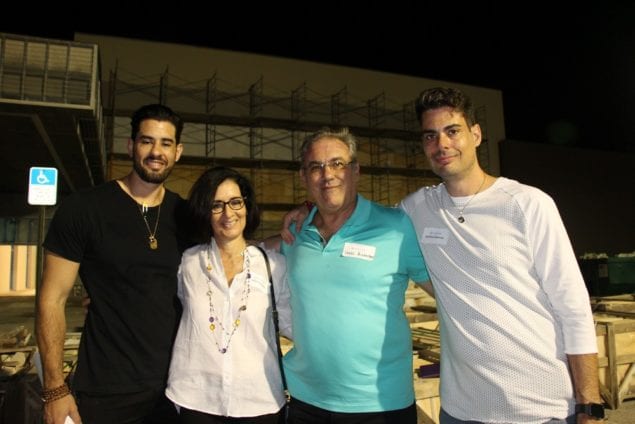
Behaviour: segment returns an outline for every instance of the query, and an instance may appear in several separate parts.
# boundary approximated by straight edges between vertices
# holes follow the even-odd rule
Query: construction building
[[[360,141],[358,156],[361,167],[360,194],[389,206],[421,186],[439,182],[429,168],[422,151],[413,102],[421,90],[438,85],[459,87],[476,101],[477,116],[485,138],[479,150],[479,161],[490,174],[499,175],[498,142],[505,138],[501,91],[375,71],[213,49],[77,33],[73,42],[0,33],[0,151],[6,162],[0,173],[0,293],[34,291],[38,274],[37,245],[55,208],[27,205],[28,177],[30,166],[54,167],[59,170],[58,198],[127,174],[131,166],[126,147],[130,129],[130,114],[144,103],[163,103],[180,113],[186,122],[182,138],[184,153],[165,186],[186,198],[191,185],[206,168],[215,165],[228,165],[251,177],[263,212],[258,238],[278,232],[283,214],[307,197],[298,175],[298,151],[306,135],[324,126],[348,126]]]

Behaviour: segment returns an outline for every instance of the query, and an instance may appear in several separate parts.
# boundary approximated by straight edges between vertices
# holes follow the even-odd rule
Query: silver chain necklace
[[[479,187],[475,193],[463,206],[459,212],[458,218],[457,219],[459,223],[464,223],[465,219],[463,215],[464,212],[467,207],[481,190],[484,184],[488,174],[484,174],[484,177]]]
[[[246,279],[244,283],[236,318],[232,321],[230,329],[226,327],[219,318],[213,303],[212,298],[213,291],[212,290],[213,285],[211,277],[212,265],[211,255],[212,253],[212,243],[210,242],[207,251],[207,260],[206,269],[209,275],[207,280],[208,288],[207,294],[209,302],[209,329],[214,335],[214,340],[219,353],[224,354],[227,352],[233,336],[240,325],[240,319],[242,312],[247,309],[247,303],[251,288],[250,285],[251,274],[250,269],[250,261],[249,254],[245,251],[241,254],[244,256],[246,275]],[[217,328],[225,336],[227,341],[223,347],[219,343],[215,332]]]

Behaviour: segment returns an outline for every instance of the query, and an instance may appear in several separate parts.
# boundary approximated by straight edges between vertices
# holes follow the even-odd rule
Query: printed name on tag
[[[446,245],[448,241],[449,235],[449,230],[442,228],[437,228],[425,227],[420,240],[422,244],[431,244]]]
[[[345,257],[353,257],[365,260],[372,261],[374,258],[376,250],[376,246],[372,246],[354,243],[345,243],[342,254]]]

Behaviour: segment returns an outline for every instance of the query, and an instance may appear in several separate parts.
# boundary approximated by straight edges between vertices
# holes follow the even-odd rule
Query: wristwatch
[[[584,413],[585,414],[596,419],[605,419],[604,407],[602,404],[594,403],[589,403],[587,404],[575,404],[575,413],[578,414]]]

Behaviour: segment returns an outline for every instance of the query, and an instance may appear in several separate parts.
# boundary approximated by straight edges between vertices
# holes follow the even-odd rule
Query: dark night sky
[[[635,153],[635,3],[606,1],[584,8],[577,6],[564,12],[551,11],[558,1],[542,5],[514,2],[504,7],[483,1],[471,6],[446,5],[420,0],[404,1],[367,2],[363,7],[352,7],[349,2],[289,3],[283,13],[282,6],[268,4],[257,6],[241,4],[219,9],[216,2],[210,4],[215,13],[201,13],[201,6],[184,7],[187,2],[173,3],[179,7],[159,10],[156,5],[148,7],[112,5],[88,13],[77,10],[62,22],[42,28],[16,21],[3,26],[0,31],[50,37],[71,39],[74,31],[183,43],[222,49],[252,52],[391,72],[500,89],[503,93],[507,138],[517,140]]]

